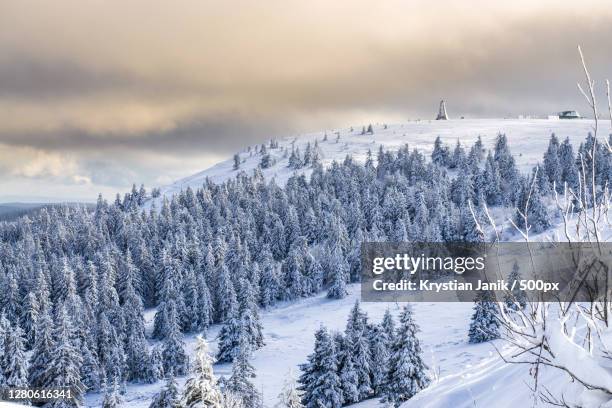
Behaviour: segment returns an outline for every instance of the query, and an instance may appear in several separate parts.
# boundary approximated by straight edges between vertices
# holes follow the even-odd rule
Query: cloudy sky
[[[0,6],[0,201],[47,199],[94,200],[99,191],[109,198],[135,183],[157,186],[203,169],[249,144],[275,136],[380,121],[392,121],[435,116],[437,102],[444,96],[454,116],[497,117],[526,113],[546,114],[568,107],[586,110],[574,84],[581,76],[575,45],[581,43],[597,80],[612,76],[612,11],[608,0],[556,1],[543,0],[485,1],[460,0],[346,1],[312,0],[308,1],[118,0],[3,0]]]

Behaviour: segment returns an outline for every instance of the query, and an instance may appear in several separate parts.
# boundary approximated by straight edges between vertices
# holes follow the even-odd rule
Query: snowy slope
[[[287,373],[292,369],[295,376],[299,374],[299,364],[305,362],[314,345],[314,333],[322,324],[333,330],[344,330],[349,312],[360,295],[360,285],[350,285],[349,296],[341,300],[328,300],[324,294],[289,304],[282,304],[262,313],[262,320],[266,345],[254,353],[252,362],[257,374],[255,382],[263,393],[265,405],[271,408],[276,402]],[[467,333],[472,310],[472,303],[414,303],[413,307],[415,318],[422,330],[420,334],[426,362],[443,377],[451,376],[451,381],[457,373],[474,371],[481,372],[483,363],[491,364],[500,360],[490,342],[477,345],[467,344]],[[123,398],[125,407],[147,407],[163,382],[150,385],[129,385],[127,394]],[[362,308],[373,322],[379,322],[388,307],[395,316],[403,304],[389,303],[362,303]],[[211,345],[211,353],[216,351],[216,335],[219,329],[218,325],[210,329],[207,338]],[[232,367],[228,363],[214,366],[216,376],[229,375]],[[87,406],[101,406],[101,394],[88,394],[86,400]],[[195,336],[185,337],[188,353],[192,356],[195,345]],[[528,390],[524,384],[517,384],[516,393],[525,394]],[[179,386],[183,385],[187,378],[178,378]],[[152,320],[154,313],[148,312],[147,320]],[[378,406],[377,401],[367,401],[369,405]]]
[[[402,406],[406,408],[437,408],[510,407],[527,406],[531,393],[529,387],[533,385],[526,366],[504,364],[491,343],[470,344],[466,341],[473,303],[413,303],[414,316],[421,329],[419,336],[422,342],[425,361],[440,378]],[[295,376],[299,375],[299,364],[305,362],[314,345],[314,332],[322,325],[334,330],[344,330],[349,312],[360,293],[359,285],[350,285],[349,296],[341,300],[328,300],[324,294],[289,304],[282,304],[262,313],[266,346],[254,353],[252,362],[258,376],[254,381],[262,392],[266,407],[274,407],[286,376],[291,369]],[[163,386],[163,382],[148,385],[129,385],[122,402],[125,407],[148,407],[155,394]],[[396,317],[403,304],[391,303],[362,303],[362,308],[373,322],[379,322],[388,307]],[[548,387],[554,389],[559,372],[544,373],[540,380]],[[87,394],[86,406],[101,407],[102,394]],[[216,350],[216,336],[220,327],[216,324],[207,334],[213,354]],[[231,367],[228,363],[214,366],[217,377],[230,375]],[[353,405],[353,408],[382,407],[378,400],[374,399]],[[195,335],[185,337],[187,352],[192,356],[195,345]],[[504,352],[510,351],[501,340],[494,343]],[[147,312],[147,321],[152,325],[154,310]],[[179,386],[183,386],[187,378],[178,378]]]
[[[403,407],[510,407],[531,405],[530,379],[527,366],[505,365],[490,343],[471,345],[467,343],[467,332],[473,305],[468,303],[416,303],[414,307],[416,320],[422,328],[421,336],[426,362],[441,376],[431,386],[406,403]],[[385,130],[382,125],[374,125],[374,135],[361,135],[361,126],[355,126],[355,130],[339,129],[340,138],[337,143],[335,130],[279,139],[279,148],[269,150],[276,161],[275,165],[263,171],[265,177],[283,185],[294,171],[288,168],[288,159],[283,152],[291,150],[292,144],[303,152],[307,143],[318,140],[324,166],[335,160],[343,160],[348,153],[357,160],[363,161],[369,148],[375,154],[380,144],[390,149],[396,149],[406,144],[429,156],[436,136],[453,147],[457,140],[470,146],[480,134],[486,148],[491,148],[498,133],[505,133],[520,168],[525,172],[540,161],[553,131],[561,140],[569,136],[576,150],[591,129],[592,122],[587,120],[543,120],[489,119],[481,120],[424,121],[390,125]],[[262,313],[266,346],[254,353],[253,364],[257,373],[256,383],[263,393],[266,406],[273,407],[287,373],[291,370],[299,375],[299,366],[312,350],[315,330],[322,324],[334,330],[343,330],[349,311],[355,300],[359,298],[359,286],[350,286],[350,296],[340,301],[328,301],[323,294],[291,304],[282,304]],[[190,186],[197,189],[207,177],[216,182],[221,182],[238,174],[233,168],[233,160],[229,159],[199,173],[162,188],[162,195],[172,195]],[[129,385],[124,400],[124,406],[146,407],[163,383],[149,385]],[[401,306],[394,303],[363,303],[362,307],[373,321],[379,321],[388,306],[395,315]],[[240,153],[242,161],[241,170],[250,172],[258,166],[261,156],[246,149]],[[547,372],[540,379],[554,389],[559,372]],[[100,394],[89,394],[87,398],[87,406],[101,406]],[[212,351],[216,350],[217,325],[207,335]],[[228,375],[231,367],[227,364],[214,366],[217,375]],[[193,354],[196,336],[185,337],[189,354]],[[355,405],[361,407],[381,406],[375,399]],[[147,321],[152,322],[154,311],[147,311]],[[182,386],[187,378],[180,378],[178,382]],[[329,140],[322,142],[326,132]],[[498,341],[497,347],[506,347]],[[518,237],[503,237],[512,240]]]
[[[424,390],[402,405],[402,408],[449,408],[497,407],[502,408],[532,406],[533,396],[528,386],[533,387],[534,383],[533,378],[529,376],[528,367],[524,365],[510,364],[504,363],[502,359],[497,357],[487,359],[474,366],[442,379],[437,383]],[[565,383],[557,380],[560,373],[549,368],[542,367],[539,382],[552,392],[558,392]],[[540,402],[540,406],[548,406]]]
[[[432,152],[434,139],[438,136],[453,149],[458,139],[465,145],[471,145],[480,135],[486,148],[492,148],[496,137],[500,132],[507,135],[512,153],[518,154],[517,163],[522,170],[527,170],[540,161],[548,143],[551,133],[555,133],[562,140],[569,136],[576,150],[592,128],[592,120],[516,119],[466,119],[443,121],[413,121],[390,125],[385,130],[382,124],[373,125],[374,134],[361,135],[362,126],[355,126],[353,131],[349,128],[323,131],[278,139],[279,148],[268,150],[276,161],[275,165],[263,171],[264,176],[269,179],[274,178],[278,184],[284,184],[294,171],[288,167],[288,157],[284,157],[284,149],[291,151],[292,144],[303,152],[308,142],[312,144],[317,140],[322,154],[322,162],[324,166],[335,160],[343,160],[348,153],[359,161],[364,161],[369,148],[375,154],[381,144],[390,149],[396,149],[406,144],[428,155]],[[194,175],[185,178],[161,188],[162,195],[171,195],[189,187],[199,188],[207,177],[214,182],[221,182],[236,175],[237,171],[233,169],[233,160],[231,158]],[[250,173],[258,166],[261,156],[245,149],[239,153],[243,162],[240,169]],[[323,142],[324,134],[328,135],[328,140]],[[336,143],[336,132],[341,136]],[[308,172],[307,168],[299,172]]]

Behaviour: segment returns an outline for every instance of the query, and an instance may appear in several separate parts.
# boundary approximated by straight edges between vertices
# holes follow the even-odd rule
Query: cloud
[[[28,148],[24,148],[17,152],[13,150],[4,154],[13,154],[12,161],[16,162],[14,167],[12,168],[11,175],[16,177],[31,178],[64,179],[72,179],[77,169],[76,161],[72,158],[63,156],[59,154]],[[15,153],[17,153],[18,160],[16,160]]]
[[[20,177],[54,178],[56,173],[75,175],[71,182],[118,188],[128,186],[133,181],[159,182],[198,170],[244,146],[280,135],[401,118],[431,117],[444,97],[453,116],[502,116],[528,113],[545,114],[563,109],[582,109],[582,102],[574,84],[581,76],[575,46],[582,43],[595,78],[611,77],[612,13],[607,0],[591,0],[579,4],[552,0],[503,2],[446,0],[435,2],[393,0],[373,7],[371,1],[272,1],[264,3],[187,0],[177,3],[154,0],[136,0],[131,2],[60,0],[44,7],[34,0],[11,0],[0,3],[0,143],[18,151],[32,149],[32,163],[0,163],[4,171]]]

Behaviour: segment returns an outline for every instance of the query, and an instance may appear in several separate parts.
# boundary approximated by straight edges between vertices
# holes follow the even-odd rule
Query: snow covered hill
[[[323,295],[278,306],[262,313],[262,320],[266,345],[254,353],[252,362],[258,376],[254,381],[263,393],[265,406],[272,407],[276,402],[284,381],[291,369],[296,376],[300,374],[298,365],[305,362],[308,354],[312,352],[314,341],[314,333],[322,324],[333,330],[344,331],[349,312],[360,295],[360,285],[350,285],[348,296],[341,300],[329,300]],[[435,393],[424,392],[421,401],[429,401],[426,395],[435,395],[437,401],[441,387],[446,395],[436,407],[449,407],[444,402],[454,401],[458,403],[464,398],[470,384],[474,384],[474,395],[478,398],[479,390],[490,385],[497,376],[485,381],[485,372],[489,366],[497,366],[500,360],[491,343],[467,344],[467,333],[473,305],[469,303],[414,303],[413,307],[415,318],[422,331],[419,336],[422,341],[425,359],[428,365],[445,379],[431,386]],[[127,392],[123,397],[124,407],[147,407],[163,382],[149,385],[129,385]],[[394,303],[362,303],[362,307],[372,322],[380,322],[387,307],[396,317],[402,305]],[[528,394],[528,386],[522,383],[526,376],[513,380],[514,394],[523,396]],[[216,336],[220,328],[217,324],[208,331],[207,338],[211,345],[211,353],[216,352]],[[231,369],[231,364],[219,364],[214,367],[216,376],[229,376]],[[87,406],[100,406],[102,401],[101,394],[88,394],[86,400]],[[188,353],[192,356],[195,345],[195,336],[187,336],[185,340]],[[382,406],[376,399],[357,405]],[[417,403],[408,407],[430,406]],[[179,378],[179,385],[183,385],[185,378]],[[148,320],[152,321],[153,313],[148,313]],[[461,379],[470,377],[470,381],[466,382]],[[496,342],[498,346],[503,347],[502,342]],[[472,402],[464,406],[474,407]]]
[[[497,134],[502,133],[507,135],[512,152],[516,155],[517,163],[522,170],[527,170],[540,161],[545,151],[551,134],[554,133],[562,140],[568,136],[576,149],[592,129],[592,120],[518,119],[460,119],[445,121],[412,121],[391,125],[373,124],[373,134],[362,134],[362,125],[351,128],[337,129],[286,137],[277,140],[278,148],[268,150],[275,162],[271,167],[263,170],[264,176],[268,179],[274,178],[277,183],[282,185],[296,171],[288,167],[289,155],[293,146],[304,152],[307,144],[317,141],[321,154],[321,160],[324,166],[335,160],[343,160],[348,153],[356,160],[363,161],[369,149],[375,154],[381,144],[389,149],[397,149],[406,144],[428,155],[432,152],[435,137],[440,136],[443,142],[453,147],[458,140],[465,145],[472,145],[480,135],[486,148],[492,148]],[[238,171],[233,169],[233,159],[230,158],[198,173],[161,188],[162,196],[175,194],[188,187],[197,188],[208,178],[215,182],[221,182],[236,175]],[[258,165],[262,157],[253,150],[245,148],[239,154],[242,161],[240,168],[250,174]],[[308,173],[309,169],[305,168],[298,171]]]
[[[414,317],[422,330],[418,335],[422,342],[425,361],[438,379],[402,406],[404,408],[430,408],[517,407],[530,405],[532,380],[526,366],[505,364],[500,358],[492,343],[469,344],[467,335],[473,303],[413,303]],[[258,377],[253,381],[263,393],[265,407],[275,406],[286,377],[291,370],[295,376],[299,375],[299,364],[304,363],[313,348],[315,331],[322,325],[337,331],[344,330],[349,312],[360,295],[360,285],[350,285],[348,296],[341,300],[328,300],[324,294],[293,303],[281,304],[261,314],[266,345],[254,353],[252,362]],[[138,385],[129,385],[123,399],[123,407],[147,408],[164,382],[154,384]],[[361,306],[372,322],[379,322],[388,308],[396,318],[403,304],[391,303],[362,303]],[[561,374],[557,371],[547,370],[540,379],[552,391],[556,391],[555,384],[563,384],[555,379]],[[220,326],[215,324],[206,334],[211,346],[211,354],[217,351],[216,339]],[[101,407],[103,395],[94,393],[86,395],[86,406]],[[231,375],[231,364],[218,364],[213,368],[217,377]],[[351,406],[355,408],[384,407],[376,398]],[[196,341],[195,335],[185,336],[186,348],[189,355],[193,355]],[[500,339],[493,343],[504,352],[512,351]],[[154,310],[150,310],[146,317],[152,327]],[[179,378],[178,383],[182,388],[187,378]]]
[[[392,125],[373,124],[373,134],[362,134],[362,125],[347,129],[331,130],[279,139],[277,147],[268,150],[274,164],[263,171],[264,176],[282,185],[296,171],[288,166],[290,153],[294,147],[304,152],[307,144],[318,144],[322,164],[326,166],[335,160],[343,160],[348,153],[357,161],[364,161],[368,150],[375,154],[381,144],[389,149],[396,149],[406,144],[428,155],[432,152],[434,140],[438,136],[452,148],[458,141],[469,146],[480,136],[486,148],[491,148],[499,132],[507,135],[510,147],[520,169],[525,172],[541,160],[553,132],[562,140],[568,136],[576,149],[592,129],[592,121],[587,120],[499,119],[476,120],[415,121]],[[426,363],[440,376],[430,386],[405,404],[404,408],[423,407],[509,407],[531,405],[531,380],[526,366],[504,364],[491,343],[472,345],[467,343],[467,332],[473,305],[468,303],[416,303],[414,307],[415,317],[422,330],[421,335]],[[333,330],[343,330],[349,311],[359,296],[359,286],[350,286],[350,295],[343,300],[330,301],[323,295],[289,304],[281,305],[262,313],[262,317],[266,346],[254,353],[253,362],[257,375],[255,382],[262,391],[266,406],[273,406],[288,371],[299,374],[298,364],[305,362],[314,344],[314,333],[322,324]],[[201,172],[178,181],[161,189],[162,196],[175,194],[188,187],[197,188],[208,178],[215,182],[223,182],[239,173],[234,168],[234,160],[229,159]],[[160,387],[160,383],[151,385],[130,385],[124,399],[126,406],[146,407]],[[361,305],[373,321],[378,322],[387,308],[397,315],[400,306],[394,303],[366,303]],[[259,164],[262,156],[252,147],[239,152],[241,170],[251,173]],[[559,372],[548,371],[540,378],[553,392]],[[207,334],[213,352],[216,351],[216,336],[220,327],[214,326]],[[215,365],[215,371],[218,376],[229,375],[231,368],[228,364]],[[90,394],[87,398],[87,405],[98,406],[102,400],[99,394]],[[186,336],[188,354],[193,355],[195,336]],[[376,399],[354,405],[360,407],[382,407]],[[505,344],[497,340],[496,345],[504,350]],[[152,320],[154,311],[149,311],[148,320]],[[297,171],[308,174],[308,167]],[[183,385],[185,378],[180,378],[178,384]]]

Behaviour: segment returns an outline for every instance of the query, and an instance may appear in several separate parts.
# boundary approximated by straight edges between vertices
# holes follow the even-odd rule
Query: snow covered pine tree
[[[181,405],[186,408],[221,408],[223,400],[212,367],[213,361],[208,352],[208,346],[205,339],[201,336],[198,336],[197,340],[195,362],[195,376],[187,381],[182,399],[181,400]]]
[[[411,398],[418,392],[429,385],[430,381],[427,371],[429,370],[422,358],[422,352],[420,342],[416,336],[419,330],[413,319],[411,304],[407,304],[403,309],[399,317],[399,325],[397,329],[390,359],[387,381],[381,402],[389,403],[397,408],[405,401]]]
[[[468,335],[470,343],[479,343],[493,340],[500,337],[499,328],[500,324],[498,314],[497,307],[488,291],[479,292],[475,300],[474,312],[472,316]]]

